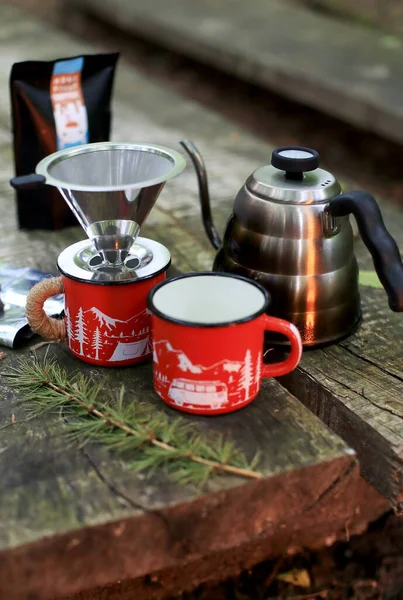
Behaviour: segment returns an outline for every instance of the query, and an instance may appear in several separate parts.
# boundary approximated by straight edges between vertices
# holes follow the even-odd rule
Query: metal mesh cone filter
[[[87,234],[92,240],[106,263],[118,263],[124,260],[167,180],[181,172],[186,164],[182,155],[168,148],[155,145],[118,144],[110,142],[75,147],[58,152],[40,162],[36,171],[46,177],[46,182],[57,187],[74,213]]]

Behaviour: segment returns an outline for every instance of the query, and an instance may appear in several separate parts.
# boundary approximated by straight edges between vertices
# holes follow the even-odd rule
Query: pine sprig
[[[22,359],[16,368],[6,375],[14,387],[22,391],[27,401],[29,418],[33,418],[45,414],[60,414],[67,422],[67,431],[70,439],[82,445],[90,441],[99,442],[126,458],[130,467],[138,472],[145,471],[151,475],[161,468],[174,480],[180,483],[203,486],[210,477],[220,474],[229,474],[252,479],[262,478],[262,474],[256,470],[260,459],[259,452],[249,463],[245,456],[233,443],[222,436],[209,440],[197,433],[192,432],[191,426],[179,417],[172,420],[163,412],[156,411],[155,407],[139,406],[132,402],[125,402],[125,391],[122,385],[115,402],[106,402],[100,399],[102,386],[78,372],[71,375],[55,361],[43,361],[36,358],[30,360]]]

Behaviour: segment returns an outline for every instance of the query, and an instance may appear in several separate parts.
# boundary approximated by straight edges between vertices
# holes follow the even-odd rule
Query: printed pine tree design
[[[102,348],[102,340],[101,333],[98,327],[96,327],[96,328],[93,335],[92,342],[92,347],[95,351],[95,359],[99,360],[99,352]]]
[[[75,335],[74,328],[70,314],[69,308],[66,308],[65,311],[66,325],[66,329],[68,340],[68,344],[70,349],[71,349],[73,340],[75,339]]]
[[[244,398],[245,402],[249,397],[250,393],[250,388],[253,383],[253,377],[252,364],[251,353],[249,349],[246,352],[244,362],[241,370],[240,383],[239,381],[240,388],[245,390],[245,394]]]
[[[257,359],[256,371],[256,375],[255,380],[257,390],[258,389],[260,385],[261,378],[262,362],[263,358],[262,353],[259,353]]]
[[[82,307],[80,307],[79,311],[76,318],[76,333],[75,338],[80,344],[80,352],[79,350],[80,355],[84,355],[84,344],[88,343],[87,330]]]

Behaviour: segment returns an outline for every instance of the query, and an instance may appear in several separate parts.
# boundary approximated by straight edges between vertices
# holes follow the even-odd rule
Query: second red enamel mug
[[[265,289],[254,281],[238,276],[225,273],[204,272],[188,274],[167,280],[155,286],[148,296],[148,307],[152,314],[153,344],[153,378],[155,391],[164,402],[176,409],[193,414],[208,415],[229,413],[247,405],[258,395],[263,378],[280,376],[290,372],[298,365],[302,352],[301,337],[296,327],[287,321],[266,315],[270,297]],[[289,339],[291,349],[289,355],[284,361],[267,365],[263,363],[264,331],[281,333]]]

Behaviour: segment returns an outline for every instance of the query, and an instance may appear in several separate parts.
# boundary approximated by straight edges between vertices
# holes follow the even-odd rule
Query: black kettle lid
[[[312,204],[325,202],[341,192],[340,184],[331,173],[319,168],[319,153],[312,149],[298,146],[287,146],[272,150],[271,165],[267,165],[256,170],[249,178],[246,185],[251,192],[265,199],[294,204]]]
[[[314,150],[309,148],[292,146],[278,148],[272,151],[271,163],[274,167],[285,172],[285,177],[294,180],[302,180],[304,172],[313,171],[319,167],[320,155]]]

